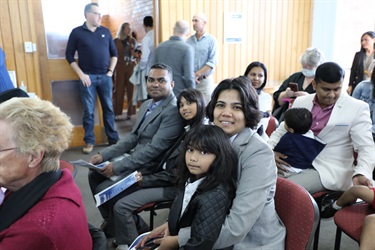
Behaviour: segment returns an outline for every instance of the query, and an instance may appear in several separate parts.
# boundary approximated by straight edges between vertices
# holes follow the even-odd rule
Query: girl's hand
[[[168,236],[154,240],[155,245],[156,244],[160,244],[160,246],[158,248],[158,250],[174,250],[179,248],[178,241],[178,236]]]
[[[146,236],[135,246],[136,248],[143,247],[148,240],[152,238],[159,238],[170,235],[169,234],[168,225],[169,224],[165,223],[160,226],[156,228],[152,231]]]

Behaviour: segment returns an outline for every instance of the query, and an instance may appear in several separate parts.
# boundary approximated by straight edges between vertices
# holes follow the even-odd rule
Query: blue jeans
[[[91,85],[88,87],[83,86],[82,82],[80,80],[80,89],[82,102],[84,109],[83,122],[83,126],[85,133],[84,138],[85,144],[95,144],[94,123],[94,114],[95,108],[96,94],[98,94],[100,101],[103,113],[103,119],[105,131],[109,143],[116,143],[119,139],[118,134],[114,127],[114,115],[112,101],[112,78],[104,74],[92,75],[90,74]]]

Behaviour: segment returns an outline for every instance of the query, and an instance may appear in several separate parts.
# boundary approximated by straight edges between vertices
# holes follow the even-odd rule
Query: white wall
[[[313,6],[312,47],[316,47],[322,50],[325,55],[327,61],[333,61],[338,63],[346,70],[345,84],[347,85],[349,77],[351,65],[355,52],[359,51],[360,47],[360,39],[362,34],[370,30],[375,31],[375,0],[315,0]]]

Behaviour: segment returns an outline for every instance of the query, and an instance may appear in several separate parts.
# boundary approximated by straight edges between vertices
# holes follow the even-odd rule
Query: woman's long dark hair
[[[362,33],[361,39],[362,41],[362,38],[366,35],[370,36],[373,40],[375,37],[375,32],[373,31],[369,31],[365,32],[363,35]],[[366,51],[363,47],[361,43],[361,47],[360,51],[365,54],[366,52]],[[375,42],[374,44],[374,51],[375,49]],[[375,55],[374,56],[375,58]]]
[[[358,71],[361,73],[359,74],[363,74],[364,70],[364,64],[363,62],[366,56],[366,51],[361,44],[360,52],[359,57],[359,66]],[[371,31],[368,31],[363,34],[362,33],[361,40],[366,35],[367,35],[373,39],[375,38],[375,32]],[[374,52],[375,50],[375,42],[374,44]],[[375,59],[375,51],[374,54],[374,58],[372,59]],[[363,78],[364,77],[360,78],[363,79]],[[359,80],[358,84],[360,82]]]
[[[178,165],[177,180],[178,186],[182,191],[188,179],[195,180],[196,177],[190,173],[187,167],[185,159],[185,154],[188,147],[191,147],[197,150],[209,152],[216,155],[216,156],[208,171],[205,175],[205,179],[199,186],[197,190],[199,192],[204,192],[216,187],[222,183],[229,188],[231,198],[234,198],[237,177],[238,161],[238,157],[231,145],[228,137],[221,128],[213,125],[197,125],[188,132],[183,143],[183,148],[178,159]]]
[[[258,94],[259,94],[262,89],[266,86],[267,80],[267,70],[266,66],[262,63],[257,61],[253,61],[255,62],[250,63],[246,69],[244,75],[244,76],[248,77],[249,72],[255,67],[259,67],[263,69],[264,73],[264,81],[263,83],[260,87],[256,89]]]
[[[205,100],[201,92],[198,90],[192,88],[188,88],[181,91],[177,99],[177,107],[179,111],[181,100],[183,96],[187,101],[192,102],[197,104],[197,113],[195,117],[194,117],[190,120],[185,122],[186,125],[190,125],[190,127],[194,127],[197,125],[202,124],[205,117],[205,106],[206,108]]]

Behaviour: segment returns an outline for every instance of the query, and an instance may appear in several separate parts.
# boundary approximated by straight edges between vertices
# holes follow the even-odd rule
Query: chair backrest
[[[18,88],[14,88],[0,93],[0,103],[4,102],[14,97],[29,97],[29,95],[24,91]]]
[[[74,178],[77,172],[77,170],[72,164],[67,161],[63,160],[60,159],[60,169],[68,169],[71,173],[73,177]]]
[[[271,115],[270,117],[266,131],[266,135],[267,134],[269,138],[274,130],[275,131],[278,126],[279,123],[278,122],[276,118]]]
[[[285,248],[286,250],[295,249],[311,249],[316,228],[320,218],[318,206],[309,193],[302,187],[286,179],[278,177],[275,196],[275,205],[277,213],[284,224],[287,230]]]

